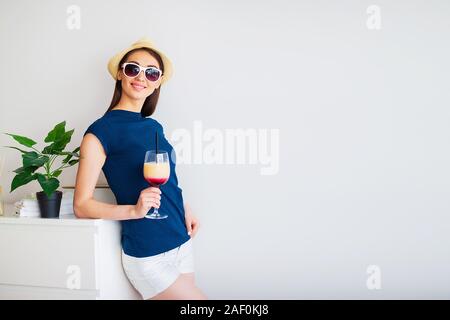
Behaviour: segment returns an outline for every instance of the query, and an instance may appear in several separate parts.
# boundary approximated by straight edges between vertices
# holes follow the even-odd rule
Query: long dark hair
[[[159,98],[161,85],[155,89],[153,93],[145,99],[141,111],[141,115],[144,117],[151,116],[154,112]],[[123,64],[131,53],[138,50],[145,50],[157,60],[161,69],[164,75],[164,67],[163,62],[159,54],[152,50],[148,48],[139,48],[130,51],[122,58],[119,64],[119,71],[122,64]],[[110,106],[109,107],[105,114],[115,107],[121,99],[122,91],[122,86],[120,80],[116,80],[115,88]]]

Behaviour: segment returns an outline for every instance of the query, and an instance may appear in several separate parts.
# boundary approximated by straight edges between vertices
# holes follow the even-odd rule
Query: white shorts
[[[139,258],[127,255],[122,249],[122,264],[126,275],[133,286],[141,295],[144,300],[150,299],[168,288],[178,277],[182,273],[190,273],[194,272],[194,257],[193,253],[192,238],[178,247],[163,253],[149,257]]]

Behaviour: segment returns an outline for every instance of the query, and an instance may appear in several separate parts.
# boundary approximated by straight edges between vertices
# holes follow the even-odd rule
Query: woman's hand
[[[187,203],[184,203],[185,215],[185,220],[188,233],[191,237],[192,238],[194,237],[197,232],[199,228],[199,222],[197,218],[192,214],[192,211],[190,207]]]
[[[131,219],[139,219],[144,217],[152,207],[155,208],[159,208],[160,206],[161,192],[159,188],[150,187],[141,191],[139,198],[131,214]]]

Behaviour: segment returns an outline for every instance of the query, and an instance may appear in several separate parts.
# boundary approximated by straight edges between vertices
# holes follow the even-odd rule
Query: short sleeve
[[[101,119],[102,118],[98,119],[89,126],[85,132],[83,136],[84,136],[88,133],[91,133],[95,135],[101,143],[104,149],[106,155],[109,155],[111,147],[111,141],[109,132],[109,128],[106,122]]]
[[[156,127],[156,129],[158,132],[160,134],[164,136],[164,131],[163,127],[158,121],[153,119]]]

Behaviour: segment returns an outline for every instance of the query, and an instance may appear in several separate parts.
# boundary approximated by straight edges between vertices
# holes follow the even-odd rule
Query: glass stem
[[[160,215],[158,210],[159,209],[155,207],[154,210],[154,214],[155,216],[159,216]],[[159,189],[159,185],[155,185],[157,186],[155,187]]]

